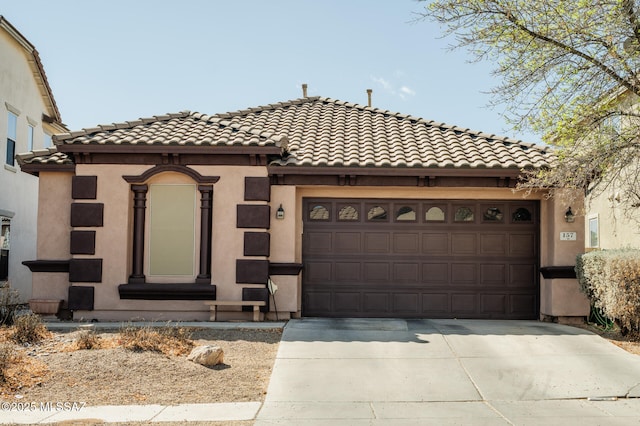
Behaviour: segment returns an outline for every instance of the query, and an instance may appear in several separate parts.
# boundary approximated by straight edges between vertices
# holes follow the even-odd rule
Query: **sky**
[[[540,137],[532,133],[515,132],[503,118],[503,109],[487,107],[492,97],[487,93],[499,83],[492,76],[492,64],[470,62],[471,56],[464,50],[449,50],[452,39],[441,39],[442,29],[436,22],[415,19],[426,3],[411,0],[173,0],[0,0],[0,13],[37,48],[64,123],[72,130],[187,110],[213,114],[270,104],[302,97],[301,84],[308,83],[308,96],[320,96],[367,105],[367,89],[372,89],[373,107],[540,144]]]

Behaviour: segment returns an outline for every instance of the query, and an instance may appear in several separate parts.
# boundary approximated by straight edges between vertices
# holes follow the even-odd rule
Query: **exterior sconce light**
[[[276,211],[276,219],[282,220],[285,216],[285,212],[281,203],[279,207]]]
[[[575,220],[575,216],[571,209],[571,207],[569,207],[565,213],[564,217],[566,222],[569,223],[573,223]]]

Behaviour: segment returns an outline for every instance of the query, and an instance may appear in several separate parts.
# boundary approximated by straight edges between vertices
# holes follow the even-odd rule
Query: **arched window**
[[[474,213],[472,209],[468,207],[458,207],[455,213],[454,220],[456,222],[473,222],[474,220]]]
[[[521,207],[515,210],[512,215],[512,221],[515,222],[531,222],[532,220],[532,215],[530,211],[526,208]]]
[[[404,206],[399,209],[398,210],[396,214],[396,220],[399,221],[415,221],[416,219],[416,212],[413,207],[408,206]]]
[[[443,209],[439,207],[435,206],[428,209],[425,214],[425,220],[428,222],[441,222],[445,221],[445,213]]]
[[[316,205],[310,210],[309,215],[309,219],[312,220],[329,220],[330,216],[329,211],[325,206],[321,205]]]
[[[387,212],[383,207],[379,206],[375,206],[370,208],[367,215],[367,219],[373,221],[379,221],[386,220],[387,218]]]
[[[345,206],[340,209],[340,210],[338,214],[338,219],[340,220],[349,221],[353,221],[358,220],[359,217],[358,210],[352,206]]]
[[[483,213],[483,219],[484,221],[495,222],[500,222],[502,221],[504,216],[502,212],[499,208],[495,207],[488,207]]]

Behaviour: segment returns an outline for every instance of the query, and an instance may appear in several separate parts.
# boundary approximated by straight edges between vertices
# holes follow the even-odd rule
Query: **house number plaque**
[[[560,240],[563,241],[576,241],[577,239],[577,233],[575,232],[560,232]]]

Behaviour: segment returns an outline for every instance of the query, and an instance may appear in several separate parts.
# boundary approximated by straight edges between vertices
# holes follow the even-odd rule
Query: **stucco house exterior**
[[[526,197],[513,190],[523,168],[547,167],[554,155],[545,147],[371,107],[322,97],[306,97],[239,111],[212,115],[182,112],[70,132],[54,137],[55,146],[44,152],[32,152],[18,156],[23,172],[39,176],[38,253],[27,265],[33,272],[34,297],[64,300],[76,319],[119,320],[209,320],[208,300],[264,300],[266,317],[283,319],[300,316],[363,317],[536,319],[542,317],[580,317],[588,314],[590,306],[573,279],[565,274],[584,247],[584,222],[580,219],[568,224],[564,218],[567,207],[539,192]],[[220,308],[219,319],[248,319],[250,314],[234,306]],[[277,291],[270,296],[268,282],[276,283]]]
[[[4,17],[0,16],[0,161],[2,165],[0,169],[0,284],[9,282],[20,294],[21,301],[25,301],[31,297],[31,273],[20,263],[25,260],[33,259],[36,254],[36,235],[38,184],[37,178],[21,172],[15,159],[15,153],[42,149],[51,145],[51,135],[69,130],[61,123],[61,118],[37,51],[33,45],[14,27]]]

